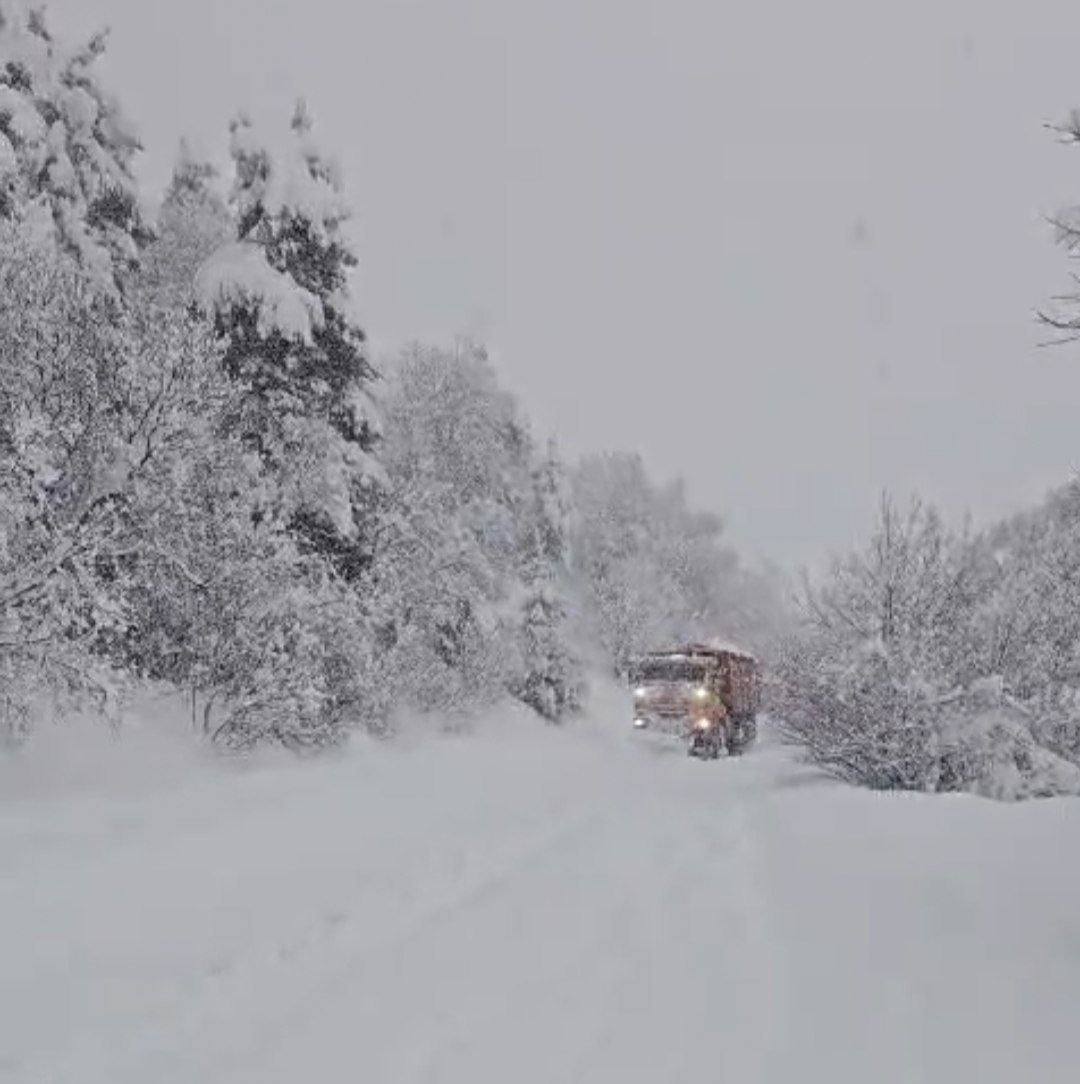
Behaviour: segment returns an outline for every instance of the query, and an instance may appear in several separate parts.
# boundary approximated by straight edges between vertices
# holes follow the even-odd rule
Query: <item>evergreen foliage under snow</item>
[[[115,287],[137,262],[140,249],[150,238],[132,171],[132,162],[141,144],[116,99],[101,85],[95,68],[107,44],[103,33],[73,48],[50,32],[43,9],[20,0],[1,0],[0,5],[0,217],[28,219],[83,265],[94,278]]]

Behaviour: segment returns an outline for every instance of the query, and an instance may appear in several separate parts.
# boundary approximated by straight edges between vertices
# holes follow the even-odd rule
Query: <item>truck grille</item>
[[[679,719],[684,718],[688,715],[685,706],[680,704],[666,704],[662,705],[650,705],[647,714],[655,718],[672,719]]]
[[[649,691],[639,704],[637,709],[640,715],[646,718],[665,719],[684,719],[689,715],[690,701],[682,690],[669,690],[663,689]]]

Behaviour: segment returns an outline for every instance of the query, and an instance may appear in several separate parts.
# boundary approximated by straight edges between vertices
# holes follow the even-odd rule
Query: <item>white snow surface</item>
[[[0,768],[0,1080],[33,1084],[341,1081],[557,1084],[564,1082],[995,1082],[1075,1080],[1075,1011],[1080,1002],[1080,804],[1072,798],[1004,805],[977,798],[870,793],[841,786],[800,765],[765,732],[757,750],[738,760],[699,763],[658,738],[630,733],[626,694],[600,690],[588,721],[558,730],[506,708],[460,733],[435,735],[418,723],[393,742],[359,741],[335,758],[297,761],[283,755],[223,763],[189,751],[181,718],[161,707],[116,748],[103,741],[75,756],[70,734]]]

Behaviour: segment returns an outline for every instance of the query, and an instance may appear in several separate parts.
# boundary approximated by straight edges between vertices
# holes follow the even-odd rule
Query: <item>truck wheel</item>
[[[737,738],[733,739],[729,745],[729,752],[733,755],[741,755],[753,742],[756,735],[756,727],[751,723],[741,723],[737,729]]]

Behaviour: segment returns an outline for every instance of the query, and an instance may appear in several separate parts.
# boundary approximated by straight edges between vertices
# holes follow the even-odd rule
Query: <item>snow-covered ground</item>
[[[280,1082],[459,1082],[465,1084],[721,1081],[880,1082],[1075,1081],[1075,1016],[1080,999],[1080,801],[1064,799],[1010,806],[974,799],[869,794],[825,781],[768,740],[743,760],[701,764],[650,737],[628,733],[622,698],[607,694],[586,724],[558,732],[509,711],[464,735],[361,743],[333,760],[264,759],[248,766],[182,759],[139,738],[92,767],[46,759],[0,769],[0,1079],[35,1084],[276,1084]]]

